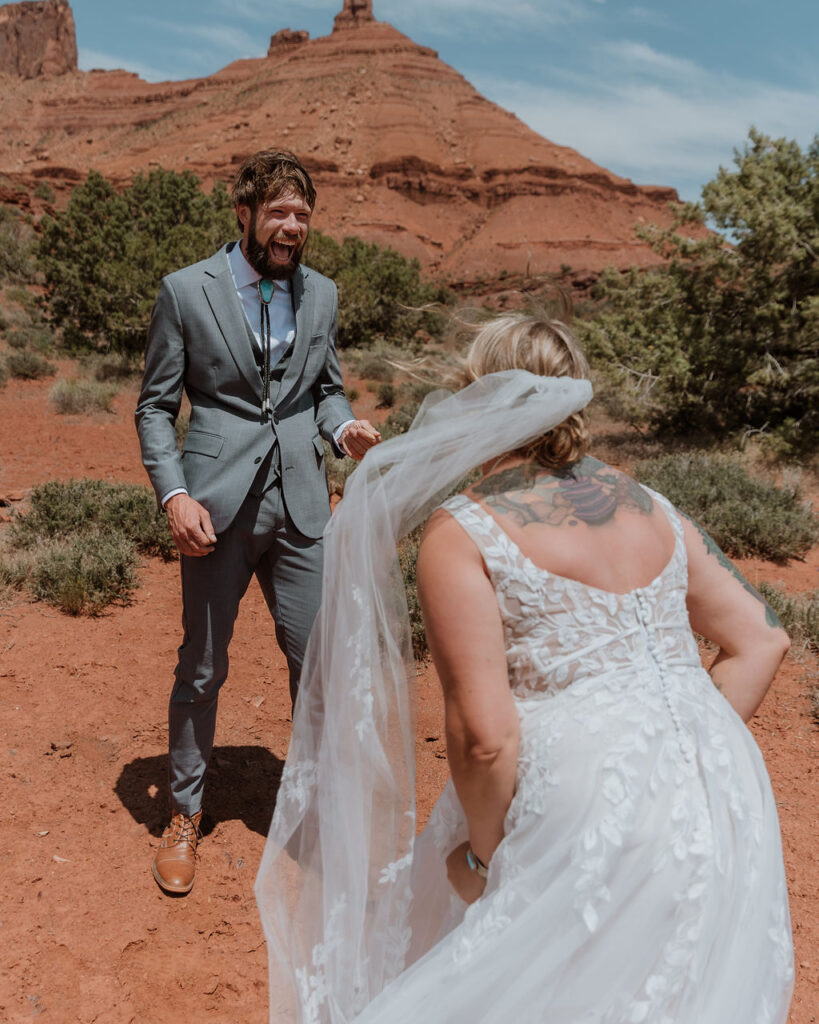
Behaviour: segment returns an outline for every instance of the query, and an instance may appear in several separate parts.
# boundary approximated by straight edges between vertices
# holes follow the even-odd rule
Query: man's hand
[[[344,430],[338,439],[338,444],[345,453],[357,461],[361,460],[368,449],[380,442],[381,438],[380,432],[367,420],[353,420]]]
[[[466,854],[470,843],[464,842],[451,851],[446,860],[447,876],[450,883],[459,897],[467,903],[471,904],[481,897],[486,885],[486,880],[480,877],[476,872],[471,870],[468,864]]]
[[[180,493],[171,497],[165,504],[170,529],[175,543],[182,554],[194,557],[200,557],[208,554],[213,550],[217,539],[213,529],[209,512],[200,504],[185,493]]]

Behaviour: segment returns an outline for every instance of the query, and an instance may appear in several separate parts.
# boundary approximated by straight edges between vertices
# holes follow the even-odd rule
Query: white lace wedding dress
[[[372,449],[345,486],[345,496],[325,535],[324,599],[308,645],[288,755],[255,891],[268,943],[272,1024],[785,1024],[792,982],[792,947],[777,813],[763,760],[749,732],[702,669],[686,611],[686,555],[677,514],[658,496],[675,529],[675,551],[664,571],[647,586],[619,596],[544,572],[528,560],[486,512],[462,495],[445,504],[480,547],[494,583],[505,628],[510,682],[520,715],[521,741],[517,789],[481,900],[468,907],[453,894],[445,876],[445,856],[466,837],[466,822],[450,784],[419,837],[415,830],[415,673],[404,586],[395,550],[399,539],[420,524],[470,470],[547,432],[590,401],[588,381],[541,377],[517,370],[487,375],[456,394],[430,394],[409,432]]]
[[[414,848],[408,965],[355,1020],[361,1024],[785,1024],[793,979],[791,933],[776,807],[763,760],[750,733],[702,668],[686,611],[686,555],[679,518],[667,502],[656,494],[675,528],[674,556],[651,584],[620,596],[552,574],[533,565],[487,512],[461,494],[444,504],[481,550],[497,593],[504,626],[510,681],[520,715],[521,741],[516,794],[507,815],[504,839],[491,861],[485,895],[469,908],[452,893],[445,876],[444,857],[467,836],[465,820],[450,782]]]

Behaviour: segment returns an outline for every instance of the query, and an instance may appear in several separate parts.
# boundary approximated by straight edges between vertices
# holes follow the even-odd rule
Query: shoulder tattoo
[[[612,518],[618,507],[649,514],[653,508],[653,501],[650,495],[632,479],[587,456],[570,469],[555,473],[531,463],[524,463],[492,474],[475,484],[473,489],[498,515],[510,515],[519,527],[533,523],[559,525],[568,521],[569,525],[581,523],[591,526],[604,524]]]
[[[745,590],[762,603],[765,609],[766,624],[772,628],[784,628],[781,622],[771,606],[757,590],[749,583],[706,531],[700,525],[697,521],[678,509],[679,513],[691,523],[698,531],[709,555],[715,557],[721,566],[729,571],[743,586]]]

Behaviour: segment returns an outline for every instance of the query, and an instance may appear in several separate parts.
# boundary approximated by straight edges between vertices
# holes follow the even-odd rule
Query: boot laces
[[[201,837],[200,820],[196,820],[181,813],[173,815],[170,825],[170,833],[168,837],[169,841],[175,844],[188,843],[195,847],[198,840]]]

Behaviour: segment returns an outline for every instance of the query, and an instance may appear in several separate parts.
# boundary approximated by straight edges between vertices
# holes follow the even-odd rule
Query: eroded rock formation
[[[374,21],[373,6],[372,0],[344,0],[343,9],[334,19],[334,31],[358,27],[364,24]]]
[[[23,2],[0,6],[0,74],[7,74],[28,79],[46,75],[58,75],[77,70],[77,48],[74,21],[70,6],[66,0],[27,0]]]
[[[55,187],[60,204],[92,166],[119,184],[154,166],[194,171],[208,188],[217,180],[230,181],[243,158],[263,146],[290,149],[305,159],[319,190],[314,226],[339,238],[352,234],[392,247],[456,282],[490,282],[571,269],[572,281],[588,279],[607,265],[651,264],[659,258],[635,235],[635,223],[670,224],[669,200],[677,199],[673,189],[639,186],[604,169],[575,151],[541,137],[508,112],[481,96],[458,72],[385,22],[365,19],[354,29],[310,40],[288,31],[274,36],[270,56],[238,61],[205,79],[150,84],[125,71],[80,72],[60,78],[6,79],[0,93],[0,173],[29,193],[41,179]],[[349,2],[341,14],[360,15],[360,6]]]
[[[270,45],[268,51],[268,57],[275,56],[280,56],[283,50],[287,50],[304,43],[309,40],[309,32],[303,30],[293,31],[288,28],[280,30],[271,36]]]

